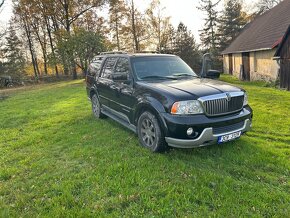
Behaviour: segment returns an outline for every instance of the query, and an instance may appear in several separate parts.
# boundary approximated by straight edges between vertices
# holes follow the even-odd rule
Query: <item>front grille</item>
[[[241,96],[236,96],[232,97],[229,99],[225,97],[223,98],[221,98],[209,100],[204,101],[203,104],[206,114],[210,116],[215,116],[219,115],[226,114],[237,111],[242,109],[244,100],[244,96],[243,95]]]
[[[242,128],[244,125],[244,121],[241,122],[225,126],[217,127],[213,127],[213,134],[219,134],[231,132]]]

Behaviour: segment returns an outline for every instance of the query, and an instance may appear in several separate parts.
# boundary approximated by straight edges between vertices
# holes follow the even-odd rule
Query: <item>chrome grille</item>
[[[206,114],[210,116],[214,116],[231,113],[242,109],[244,100],[244,96],[243,92],[236,92],[234,93],[228,93],[220,94],[213,96],[209,96],[200,99],[203,105]]]

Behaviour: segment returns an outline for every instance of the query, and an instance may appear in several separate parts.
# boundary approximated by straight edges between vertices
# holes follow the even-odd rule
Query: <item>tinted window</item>
[[[159,56],[155,57],[137,57],[132,59],[132,66],[139,80],[140,79],[152,76],[168,77],[172,77],[180,75],[186,75],[197,76],[194,72],[183,60],[178,57],[172,56],[157,57]]]
[[[101,66],[103,59],[103,57],[98,57],[96,58],[92,61],[92,62],[89,67],[88,75],[93,76],[95,77],[97,74],[98,76],[101,68]]]
[[[120,82],[128,80],[129,76],[130,69],[129,66],[129,60],[126,58],[119,58],[118,62],[117,62],[113,77],[114,80],[116,81],[120,81]]]
[[[117,59],[116,57],[110,57],[112,58],[107,58],[105,64],[104,68],[103,69],[102,76],[103,78],[112,79],[113,70],[115,65],[115,63]]]

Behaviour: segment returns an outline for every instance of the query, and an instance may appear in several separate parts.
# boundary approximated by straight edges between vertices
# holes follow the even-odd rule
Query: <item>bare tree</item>
[[[134,0],[127,0],[126,3],[127,11],[125,15],[126,21],[126,25],[124,25],[122,30],[128,44],[131,45],[131,49],[135,52],[140,51],[145,48],[145,44],[144,43],[151,37],[148,33],[148,24],[145,15],[140,12],[136,7]]]
[[[4,0],[1,0],[0,3],[0,9],[4,4]]]
[[[165,7],[162,7],[160,0],[152,0],[152,1],[149,7],[146,11],[147,16],[148,18],[149,26],[149,30],[151,33],[151,39],[154,41],[151,43],[155,44],[158,51],[161,51],[164,47],[169,39],[170,23],[170,17],[163,14]]]
[[[257,13],[260,14],[261,14],[269,10],[284,0],[259,0],[257,4],[256,5],[257,9]]]

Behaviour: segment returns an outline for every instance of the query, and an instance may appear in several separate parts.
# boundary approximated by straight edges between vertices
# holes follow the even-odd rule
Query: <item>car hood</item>
[[[170,80],[154,82],[150,82],[150,86],[153,86],[164,91],[170,92],[172,94],[177,96],[181,94],[194,96],[194,98],[197,98],[205,96],[223,93],[228,92],[233,92],[242,91],[242,89],[231,85],[221,81],[201,78],[192,78],[194,79],[180,80]]]

